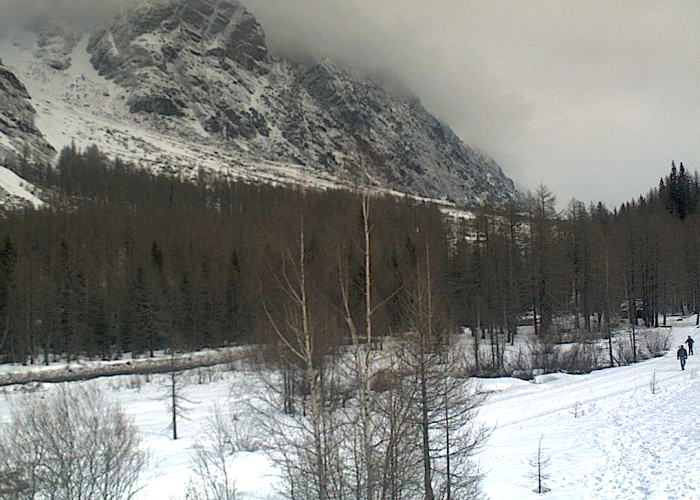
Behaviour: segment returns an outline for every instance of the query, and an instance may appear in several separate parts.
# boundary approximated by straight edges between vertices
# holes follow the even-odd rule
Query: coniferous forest
[[[117,159],[108,159],[94,146],[81,151],[74,146],[63,150],[55,167],[19,160],[6,165],[43,190],[49,202],[44,208],[4,212],[0,219],[0,361],[23,363],[47,363],[55,359],[117,359],[125,355],[150,356],[162,348],[181,351],[241,344],[264,344],[279,340],[275,326],[289,322],[303,289],[304,309],[314,321],[311,330],[317,356],[350,341],[350,336],[370,324],[367,294],[371,294],[371,326],[376,340],[412,329],[421,294],[430,289],[430,316],[446,334],[465,331],[477,339],[473,367],[481,373],[502,373],[510,368],[503,359],[504,346],[513,342],[519,325],[532,324],[537,337],[555,342],[599,338],[611,340],[608,358],[596,362],[609,365],[633,361],[612,350],[611,330],[621,325],[663,327],[668,313],[694,313],[700,305],[700,184],[697,176],[674,164],[655,189],[617,208],[571,201],[558,212],[555,195],[544,185],[528,196],[526,206],[477,206],[467,218],[444,214],[438,205],[402,198],[339,190],[312,191],[200,176],[192,181],[152,173]]]

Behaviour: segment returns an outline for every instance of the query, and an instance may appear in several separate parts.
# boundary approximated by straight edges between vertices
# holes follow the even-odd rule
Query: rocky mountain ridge
[[[50,156],[53,152],[53,148],[48,144],[35,124],[36,112],[31,103],[31,98],[26,88],[13,72],[8,69],[0,57],[0,153],[3,149],[16,151],[20,153],[27,151]]]
[[[236,176],[270,180],[284,178],[369,185],[462,204],[474,204],[488,199],[498,205],[521,196],[493,159],[465,145],[449,128],[427,112],[416,97],[394,94],[368,78],[348,72],[327,60],[302,64],[277,58],[268,51],[262,26],[237,0],[154,0],[142,3],[110,21],[105,27],[82,37],[71,30],[54,28],[14,46],[33,54],[29,64],[16,55],[13,62],[22,67],[30,93],[40,93],[39,126],[57,149],[72,140],[91,139],[108,152],[146,161],[167,169],[203,169]],[[62,81],[60,96],[54,96],[36,81],[44,78]],[[56,119],[63,120],[65,138],[57,136]]]

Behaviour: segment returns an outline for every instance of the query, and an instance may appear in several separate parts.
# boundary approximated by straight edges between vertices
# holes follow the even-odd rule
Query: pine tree
[[[6,235],[3,246],[0,249],[0,352],[1,352],[8,338],[10,327],[10,316],[11,312],[10,303],[13,280],[15,267],[17,260],[17,252],[10,236]]]

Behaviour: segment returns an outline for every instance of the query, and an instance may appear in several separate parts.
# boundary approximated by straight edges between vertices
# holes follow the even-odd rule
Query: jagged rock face
[[[139,7],[113,22],[109,28],[93,35],[88,46],[94,67],[102,74],[133,90],[127,102],[132,112],[144,111],[169,116],[193,115],[200,120],[207,130],[226,136],[249,136],[254,132],[246,125],[254,125],[256,118],[228,102],[216,99],[217,86],[238,86],[236,80],[250,80],[267,73],[269,58],[262,30],[253,17],[240,4],[223,0],[191,0],[187,1],[168,1]]]
[[[35,157],[42,159],[50,158],[54,152],[52,147],[46,142],[41,133],[35,126],[35,120],[36,112],[30,103],[30,97],[26,88],[12,72],[4,66],[0,58],[0,139],[4,136],[6,140],[0,140],[0,157],[19,154],[24,152],[26,146]]]
[[[353,157],[353,162],[360,165],[366,177],[384,184],[407,187],[411,193],[434,198],[442,198],[452,201],[473,203],[488,199],[499,205],[518,196],[511,180],[504,176],[500,168],[493,160],[466,146],[449,128],[427,112],[416,98],[394,95],[373,82],[340,70],[327,61],[305,70],[301,77],[302,84],[313,99],[325,111],[323,121],[310,126],[310,135],[319,130],[325,134],[329,128],[340,131],[337,147],[317,152],[317,158],[326,157],[331,163],[337,150]]]

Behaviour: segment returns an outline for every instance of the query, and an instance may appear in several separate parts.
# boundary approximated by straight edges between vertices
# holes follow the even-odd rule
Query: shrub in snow
[[[642,354],[645,359],[663,356],[670,346],[670,331],[665,329],[654,329],[646,332],[643,337],[642,344]]]
[[[235,424],[237,420],[228,420],[217,406],[215,408],[213,414],[208,420],[201,437],[192,448],[191,467],[194,472],[194,476],[188,485],[185,494],[185,500],[234,500],[238,497],[234,479],[233,458],[240,440],[241,430]]]
[[[36,394],[29,396],[13,410],[10,423],[0,433],[0,499],[84,499],[129,500],[135,498],[139,478],[147,462],[147,455],[140,447],[140,442],[134,426],[125,413],[117,404],[107,402],[97,390],[60,388],[50,396]]]
[[[553,341],[554,336],[548,335],[542,335],[540,336],[532,336],[527,341],[527,347],[529,351],[530,358],[533,368],[543,369],[546,371],[555,371],[558,367],[558,362],[560,351],[560,346]]]
[[[614,356],[616,361],[620,366],[627,365],[634,363],[634,352],[629,338],[623,337],[616,337],[614,343],[614,350],[615,354]]]
[[[577,343],[562,352],[560,364],[563,370],[569,373],[588,373],[602,366],[605,356],[603,346],[597,343]]]
[[[571,410],[571,413],[576,419],[585,415],[585,411],[582,405],[577,400]]]
[[[656,371],[655,370],[649,380],[649,387],[652,394],[656,394],[657,393],[659,389],[659,385]]]

